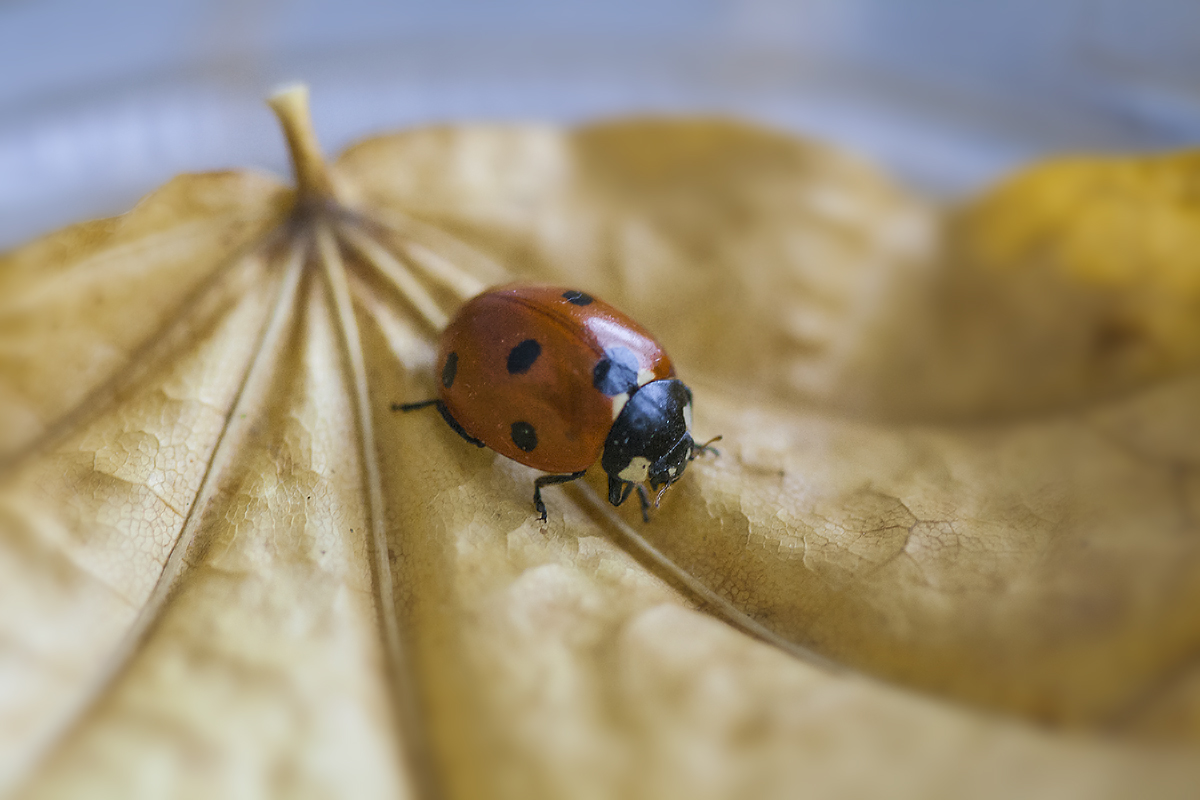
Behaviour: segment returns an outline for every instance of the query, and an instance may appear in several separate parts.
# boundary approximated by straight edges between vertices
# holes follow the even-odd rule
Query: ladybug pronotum
[[[534,506],[543,522],[548,515],[540,493],[543,487],[579,479],[598,458],[609,479],[609,502],[619,507],[636,487],[645,521],[651,504],[644,483],[659,494],[681,477],[689,461],[712,448],[694,443],[691,435],[692,393],[678,378],[665,351],[642,326],[604,302],[580,291],[543,285],[515,284],[490,289],[464,303],[442,334],[437,365],[438,399],[393,406],[403,412],[435,406],[451,428],[467,441],[549,474],[535,479]]]

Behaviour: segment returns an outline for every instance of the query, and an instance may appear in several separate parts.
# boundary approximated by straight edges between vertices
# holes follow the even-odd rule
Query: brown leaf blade
[[[281,110],[301,181],[295,195],[241,176],[184,178],[121,224],[145,235],[103,239],[84,227],[3,261],[10,287],[0,398],[27,419],[3,440],[14,455],[0,482],[0,663],[12,689],[0,697],[5,776],[36,796],[104,794],[521,797],[767,797],[809,792],[941,796],[1185,796],[1196,781],[1198,613],[1196,374],[1184,347],[1153,371],[1032,386],[1029,406],[978,388],[1004,377],[1030,380],[981,333],[939,350],[928,343],[971,317],[955,304],[974,297],[993,327],[1051,319],[1019,299],[1058,267],[1028,258],[1026,229],[1081,253],[1075,216],[1019,209],[1064,178],[1001,192],[948,221],[870,169],[828,149],[725,121],[631,121],[564,134],[551,129],[483,126],[420,131],[364,142],[325,171],[305,119]],[[627,524],[572,490],[549,491],[550,523],[539,525],[529,511],[531,471],[465,445],[434,415],[393,415],[389,405],[429,395],[433,331],[463,297],[513,271],[597,291],[655,328],[698,394],[697,431],[725,434],[721,458],[697,460],[649,525]],[[838,673],[763,645],[696,612],[703,607],[752,632],[740,614],[859,673]],[[136,320],[80,310],[110,277],[148,310]],[[1055,277],[1065,324],[1095,330],[1095,319],[1073,315],[1074,283]],[[640,533],[675,565],[618,546]],[[54,356],[63,364],[88,363],[80,386],[68,392]],[[976,373],[950,367],[974,351],[985,363]],[[63,274],[87,275],[73,295]],[[991,306],[978,274],[997,285]],[[193,188],[209,200],[180,207]],[[1034,276],[1006,285],[1003,270]]]
[[[115,792],[132,794],[149,752],[159,764],[156,777],[163,792],[205,796],[317,794],[393,798],[402,790],[379,642],[357,453],[343,444],[356,438],[353,405],[344,382],[327,380],[343,371],[338,329],[322,285],[310,274],[293,302],[286,336],[274,344],[262,375],[253,376],[241,435],[227,446],[237,447],[187,556],[188,579],[170,601],[125,673],[45,768],[39,791],[49,796],[77,793],[98,780]]]
[[[83,400],[124,371],[135,370],[165,330],[172,330],[185,347],[190,336],[200,336],[235,286],[212,286],[245,250],[283,219],[291,194],[272,178],[251,173],[217,173],[181,177],[163,187],[124,217],[76,225],[5,255],[0,262],[0,331],[5,346],[0,361],[5,379],[0,392],[0,459],[44,434],[68,411],[79,411]]]
[[[192,332],[189,348],[155,370],[116,403],[90,416],[87,423],[28,455],[5,474],[0,496],[4,521],[4,630],[8,700],[3,718],[21,723],[5,727],[5,776],[87,700],[100,674],[154,589],[205,476],[247,363],[246,332],[255,330],[270,304],[264,293],[252,291],[208,328]],[[247,266],[251,273],[262,265],[255,261]]]
[[[585,131],[556,143],[540,130],[519,147],[513,130],[427,131],[365,143],[338,162],[359,184],[365,203],[434,221],[503,261],[519,261],[543,277],[578,281],[645,313],[689,374],[702,375],[699,428],[727,434],[726,459],[694,468],[668,505],[679,514],[646,532],[663,551],[777,630],[868,672],[991,707],[1069,726],[1124,729],[1159,692],[1194,707],[1177,675],[1193,662],[1197,646],[1195,474],[1195,391],[1189,360],[1170,361],[1176,379],[1121,400],[1075,375],[1076,406],[1042,418],[998,424],[967,376],[936,364],[940,354],[903,352],[924,339],[919,320],[938,301],[944,314],[993,313],[990,338],[974,357],[999,380],[1045,394],[1019,359],[990,359],[1004,343],[1004,324],[1036,325],[1041,308],[1000,297],[991,307],[959,288],[959,272],[978,267],[963,254],[985,248],[993,229],[1023,221],[1066,239],[1082,237],[1072,217],[1038,217],[1024,193],[1005,189],[976,203],[960,229],[950,228],[941,268],[936,266],[929,213],[851,167],[816,169],[821,156],[728,126],[639,124]],[[772,329],[792,312],[832,346],[784,349]],[[947,422],[873,424],[829,413],[830,402],[884,415],[941,413]],[[1058,325],[1095,330],[1095,320],[1075,315],[1070,293],[1087,296],[1087,283],[1059,287]],[[460,210],[436,190],[435,174],[470,179],[473,202]],[[897,390],[896,362],[922,380],[920,405]],[[821,405],[763,405],[760,399],[799,395]],[[1151,276],[1143,276],[1148,297],[1172,288]],[[788,181],[804,200],[780,210]],[[781,372],[838,380],[783,383]],[[549,176],[538,192],[519,182],[522,175]],[[768,301],[750,299],[738,282],[756,283]],[[1155,228],[1128,229],[1126,237],[1155,240]],[[829,302],[840,282],[845,293],[862,304]],[[940,401],[970,395],[973,404],[954,410]],[[470,171],[481,152],[497,167]],[[1155,199],[1152,208],[1171,208],[1171,194]],[[411,181],[386,182],[392,174],[416,174]],[[807,269],[820,277],[788,284]],[[711,337],[727,335],[728,355]],[[779,243],[795,239],[794,258]],[[1019,252],[993,258],[1019,263]],[[389,169],[368,175],[374,162]]]

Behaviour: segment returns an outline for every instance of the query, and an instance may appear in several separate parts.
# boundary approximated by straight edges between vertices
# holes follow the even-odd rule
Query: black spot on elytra
[[[447,357],[442,370],[441,380],[444,387],[448,389],[451,387],[455,379],[457,371],[458,357],[456,352],[451,352]]]
[[[589,294],[574,290],[568,290],[563,293],[562,297],[571,303],[580,306],[585,306],[591,304],[594,300]]]
[[[511,349],[507,361],[507,371],[511,374],[523,373],[529,370],[540,355],[542,347],[535,339],[526,339]]]
[[[519,421],[512,424],[511,429],[511,437],[514,443],[518,447],[525,452],[529,452],[535,449],[538,444],[538,440],[535,429],[530,423],[523,421]]]
[[[617,346],[606,350],[604,356],[593,368],[593,385],[604,394],[611,397],[630,391],[637,387],[638,359],[628,348]]]

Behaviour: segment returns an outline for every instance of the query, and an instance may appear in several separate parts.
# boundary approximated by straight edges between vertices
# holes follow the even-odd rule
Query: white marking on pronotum
[[[683,410],[683,414],[686,427],[689,431],[692,429],[693,423],[692,406],[690,402],[685,405]]]
[[[612,399],[613,404],[612,411],[612,419],[615,420],[619,415],[621,411],[629,399],[629,393],[625,392],[614,396]]]
[[[638,483],[644,482],[648,476],[648,471],[650,464],[649,460],[640,456],[634,456],[626,467],[619,472],[618,476],[621,480],[629,482]]]
[[[648,369],[640,369],[637,374],[637,385],[642,386],[654,379],[654,374],[652,370]]]

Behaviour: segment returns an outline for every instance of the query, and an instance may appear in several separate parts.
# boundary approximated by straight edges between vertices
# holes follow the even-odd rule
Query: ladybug
[[[534,480],[534,507],[544,522],[548,516],[541,495],[542,487],[577,480],[599,459],[609,479],[609,502],[619,507],[636,487],[645,521],[651,504],[644,483],[659,493],[654,504],[699,453],[716,451],[691,437],[692,393],[675,375],[674,367],[660,344],[641,325],[608,304],[584,292],[546,285],[512,284],[489,289],[464,303],[441,336],[437,366],[439,389],[437,399],[394,405],[392,410],[409,411],[434,406],[454,431],[473,445],[487,447],[521,464],[549,473]]]

